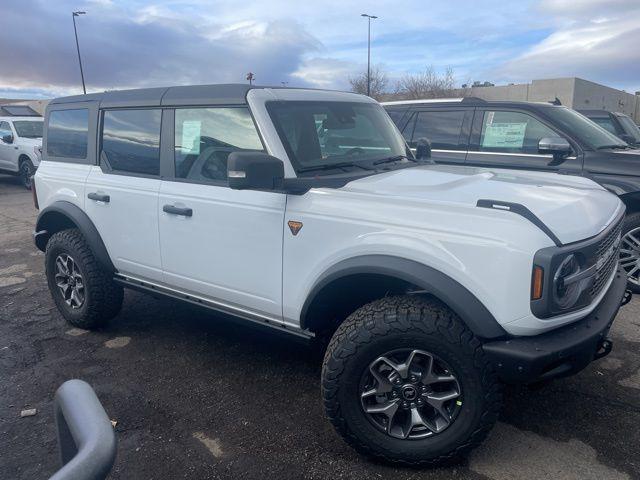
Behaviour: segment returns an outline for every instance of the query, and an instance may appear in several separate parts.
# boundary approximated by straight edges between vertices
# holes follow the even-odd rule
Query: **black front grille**
[[[621,234],[623,219],[621,219],[616,225],[612,227],[604,239],[602,239],[598,245],[593,259],[597,262],[603,262],[598,267],[594,282],[590,289],[590,296],[593,298],[598,295],[609,279],[617,263],[619,255]]]

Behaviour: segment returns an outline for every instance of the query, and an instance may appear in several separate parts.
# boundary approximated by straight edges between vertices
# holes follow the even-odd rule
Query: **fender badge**
[[[287,222],[292,234],[295,236],[297,235],[303,226],[303,222],[293,221],[291,220]]]

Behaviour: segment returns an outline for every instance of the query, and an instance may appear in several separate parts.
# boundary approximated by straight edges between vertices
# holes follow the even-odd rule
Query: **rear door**
[[[98,165],[92,167],[85,185],[85,210],[98,230],[117,270],[122,274],[138,278],[160,281],[162,276],[158,227],[158,193],[160,186],[160,142],[161,108],[126,108],[102,110],[99,132],[99,156]]]
[[[573,141],[556,129],[549,123],[531,112],[517,109],[509,109],[477,108],[473,124],[471,140],[467,160],[468,164],[487,167],[510,168],[562,172],[580,174],[582,170],[582,160]],[[538,153],[538,144],[541,139],[547,137],[563,137],[573,146],[574,151],[568,156],[561,160],[557,160],[551,155]]]
[[[163,121],[163,129],[171,143],[163,152],[164,177],[160,189],[158,209],[164,282],[174,288],[211,301],[232,312],[268,320],[280,321],[282,317],[282,248],[286,195],[281,193],[229,189],[227,179],[227,158],[232,151],[265,151],[247,105],[166,109]]]
[[[422,137],[430,141],[432,150],[432,158],[436,163],[453,164],[464,164],[466,157],[474,109],[461,107],[446,107],[442,108],[421,109],[414,112],[412,117],[404,129],[403,133],[411,148],[415,148],[418,142]]]

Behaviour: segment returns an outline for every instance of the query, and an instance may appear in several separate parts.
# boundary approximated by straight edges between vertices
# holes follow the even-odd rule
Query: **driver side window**
[[[538,144],[541,139],[547,137],[560,137],[557,133],[535,118],[525,113],[513,111],[484,111],[480,144],[480,151],[487,151],[526,154],[538,154]]]
[[[175,177],[198,182],[209,183],[226,182],[227,178],[227,160],[230,153],[234,151],[265,151],[263,147],[252,118],[247,108],[229,107],[219,108],[201,108],[175,109],[175,141],[174,145]]]
[[[0,139],[1,141],[3,137],[7,135],[13,135],[12,132],[11,128],[8,122],[4,121],[3,121],[1,122],[0,123]]]

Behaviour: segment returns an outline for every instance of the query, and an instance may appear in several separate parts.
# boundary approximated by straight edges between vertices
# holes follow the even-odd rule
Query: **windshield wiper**
[[[336,169],[342,169],[352,167],[356,167],[360,168],[364,170],[372,170],[372,169],[356,162],[339,162],[341,163],[327,164],[320,165],[314,166],[304,167],[297,170],[297,173],[302,173],[314,171],[320,171]]]
[[[409,157],[406,155],[398,155],[386,158],[373,162],[373,165],[378,165],[387,163],[391,163],[398,162],[404,160],[408,160],[412,162],[418,162],[418,160],[414,158]]]
[[[617,144],[613,144],[611,145],[605,145],[597,147],[596,150],[611,149],[626,149],[630,148],[629,145]]]

